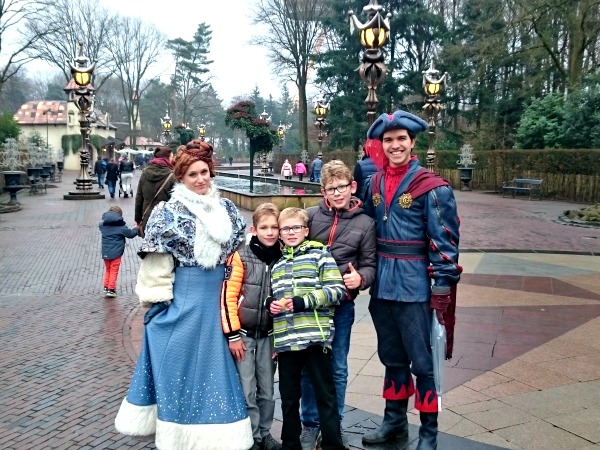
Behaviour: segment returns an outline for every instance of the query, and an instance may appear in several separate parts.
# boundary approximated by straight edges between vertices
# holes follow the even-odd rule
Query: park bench
[[[514,178],[511,182],[505,182],[502,187],[502,193],[504,197],[509,194],[514,198],[516,194],[524,194],[529,196],[529,201],[533,198],[537,198],[541,200],[541,191],[543,179]]]

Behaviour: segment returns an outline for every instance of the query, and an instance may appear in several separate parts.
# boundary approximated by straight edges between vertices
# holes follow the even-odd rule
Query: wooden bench
[[[533,198],[537,198],[541,201],[541,191],[543,180],[538,179],[515,178],[510,182],[505,182],[502,187],[502,194],[504,198],[508,193],[514,198],[516,194],[524,194],[529,196],[529,201]]]

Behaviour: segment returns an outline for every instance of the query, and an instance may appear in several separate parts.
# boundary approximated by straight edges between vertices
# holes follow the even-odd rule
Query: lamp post
[[[166,146],[169,143],[171,135],[172,122],[168,112],[168,110],[165,114],[164,118],[160,118],[163,131],[163,142]]]
[[[206,130],[206,125],[203,123],[199,125],[197,127],[200,139],[203,141],[205,140]]]
[[[95,90],[91,83],[96,63],[90,64],[90,59],[83,54],[83,45],[80,41],[78,45],[78,56],[71,61],[68,61],[75,86],[74,93],[75,104],[79,112],[79,118],[80,130],[82,141],[82,146],[79,151],[80,161],[80,169],[79,176],[76,180],[76,186],[77,192],[71,192],[63,198],[73,200],[90,199],[104,199],[105,196],[93,190],[93,184],[88,172],[88,168],[90,161],[90,143],[89,138],[91,131],[90,125],[93,101],[93,94]]]
[[[315,102],[314,112],[316,119],[314,124],[318,131],[317,139],[318,139],[319,154],[322,154],[322,143],[324,134],[323,130],[325,125],[327,124],[326,119],[329,109],[330,104],[325,102],[322,96]]]
[[[269,173],[268,165],[267,160],[267,153],[264,151],[262,151],[260,156],[261,166],[261,175],[266,177]],[[260,119],[268,124],[271,120],[271,116],[270,114],[266,112],[266,106],[263,107],[263,112],[259,115]]]
[[[46,109],[43,113],[44,116],[46,116],[46,150],[48,154],[49,152],[49,114],[51,111],[51,109]]]
[[[423,86],[426,97],[423,108],[427,114],[429,142],[429,146],[426,157],[428,170],[434,173],[436,164],[436,158],[434,146],[435,142],[435,136],[437,115],[443,107],[440,102],[440,93],[444,90],[448,73],[446,71],[440,78],[440,71],[434,68],[433,59],[428,70],[423,71]]]
[[[390,29],[390,25],[389,20],[392,14],[388,13],[384,19],[381,14],[382,6],[378,4],[378,0],[370,0],[368,5],[362,8],[367,15],[367,21],[364,25],[358,20],[353,11],[349,11],[348,15],[351,17],[351,33],[355,26],[359,31],[360,42],[364,49],[362,53],[362,63],[358,70],[360,76],[368,88],[368,92],[365,102],[367,109],[367,121],[369,126],[374,122],[378,103],[376,92],[377,88],[383,80],[387,71],[384,61],[384,56],[381,49],[386,42]]]

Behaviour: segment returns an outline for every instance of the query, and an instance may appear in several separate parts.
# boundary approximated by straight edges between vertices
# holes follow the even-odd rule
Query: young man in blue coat
[[[363,436],[363,444],[375,444],[396,440],[408,442],[407,406],[409,397],[415,394],[415,407],[420,413],[421,424],[417,450],[432,450],[437,448],[437,429],[438,399],[434,383],[432,354],[430,343],[432,309],[449,331],[453,330],[456,286],[462,269],[458,264],[459,222],[453,191],[445,180],[421,167],[416,157],[411,154],[418,133],[427,130],[428,124],[418,117],[404,111],[397,111],[392,114],[383,114],[377,118],[368,131],[367,138],[381,140],[385,157],[382,170],[372,176],[365,197],[365,211],[376,220],[377,250],[377,275],[373,285],[369,307],[378,338],[378,354],[385,367],[385,375],[383,395],[386,401],[383,423],[379,428]],[[446,357],[451,357],[452,349],[450,344]],[[416,377],[416,387],[413,383],[412,374]]]

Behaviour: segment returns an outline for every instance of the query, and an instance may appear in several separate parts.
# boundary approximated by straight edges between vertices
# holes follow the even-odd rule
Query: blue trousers
[[[339,418],[340,422],[343,418],[343,414],[345,403],[345,397],[348,375],[348,357],[350,346],[350,339],[352,326],[355,318],[355,306],[353,301],[347,301],[335,308],[334,321],[335,332],[332,344],[332,362],[333,378],[336,391]],[[301,420],[305,427],[319,427],[319,417],[314,389],[307,374],[303,370],[302,379]]]

